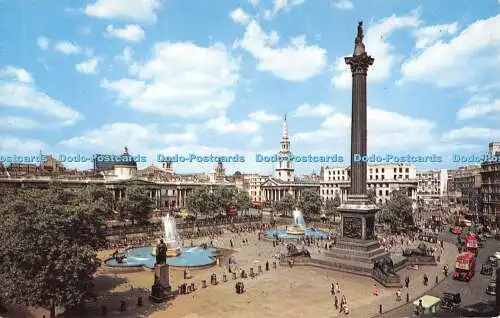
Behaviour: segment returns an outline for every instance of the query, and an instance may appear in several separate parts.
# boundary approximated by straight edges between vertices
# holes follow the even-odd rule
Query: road
[[[467,309],[474,304],[494,302],[496,296],[487,295],[485,291],[489,281],[495,277],[491,276],[480,275],[481,265],[486,262],[488,256],[493,254],[497,251],[500,251],[500,241],[493,239],[489,239],[483,243],[484,247],[479,250],[478,261],[476,264],[476,274],[470,282],[454,281],[451,275],[437,286],[425,294],[437,297],[441,297],[443,292],[459,292],[461,295],[463,308],[458,309],[452,313],[441,313],[432,315],[432,317],[457,317],[458,315],[467,317],[466,313]],[[390,318],[415,317],[424,317],[413,315],[411,302],[408,304],[385,314],[379,317]],[[445,241],[452,243],[456,243],[456,237],[448,232],[441,234]],[[481,317],[482,315],[475,313],[473,317]],[[491,317],[491,313],[489,315],[483,317]]]

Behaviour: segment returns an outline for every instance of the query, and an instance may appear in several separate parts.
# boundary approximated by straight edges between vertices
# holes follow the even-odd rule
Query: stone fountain
[[[295,209],[293,212],[293,216],[295,224],[291,227],[287,229],[287,233],[293,235],[304,235],[306,228],[304,219],[302,211]]]
[[[166,253],[167,257],[178,257],[181,253],[181,248],[179,245],[177,238],[177,232],[175,218],[168,214],[162,218],[162,222],[164,231],[164,235],[163,240],[167,246],[167,251]],[[154,245],[152,251],[153,256],[156,254],[156,249]]]

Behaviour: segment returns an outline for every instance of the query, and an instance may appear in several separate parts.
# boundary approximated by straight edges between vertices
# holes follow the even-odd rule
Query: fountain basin
[[[211,247],[204,248],[200,247],[186,247],[180,248],[181,247],[174,249],[176,254],[178,249],[179,254],[167,258],[167,264],[173,267],[203,267],[215,265],[216,261],[213,255],[218,249]],[[133,248],[126,250],[124,259],[122,263],[118,263],[114,258],[107,259],[104,263],[106,266],[124,268],[142,266],[153,270],[157,258],[153,255],[154,248],[148,246],[146,247]],[[167,257],[168,255],[168,249],[167,251]]]
[[[302,237],[323,238],[327,238],[329,234],[324,231],[312,228],[307,228],[305,229],[300,229],[299,231],[295,231],[291,229],[286,230],[284,229],[273,229],[265,231],[264,234],[265,238],[273,239],[277,236],[280,239],[291,239],[289,240],[304,238]]]
[[[176,257],[180,255],[181,253],[181,248],[179,247],[175,248],[167,248],[167,252],[166,253],[167,257]]]
[[[305,229],[300,227],[295,227],[295,226],[287,229],[287,234],[294,235],[304,235],[305,233]]]

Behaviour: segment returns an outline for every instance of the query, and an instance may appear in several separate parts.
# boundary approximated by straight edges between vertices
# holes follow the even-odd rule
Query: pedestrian
[[[428,278],[426,274],[424,274],[423,280],[424,286],[427,286],[428,282]]]
[[[409,288],[410,278],[407,276],[406,275],[405,282],[405,288]]]
[[[340,289],[338,281],[335,286],[336,292],[336,293],[340,294]]]
[[[332,296],[335,295],[335,286],[333,282],[331,285],[331,292]]]
[[[338,309],[339,308],[338,299],[337,295],[335,295],[334,298],[334,303],[335,309]]]
[[[397,301],[401,301],[402,299],[402,294],[400,290],[397,290],[396,295],[396,299]]]
[[[449,276],[448,275],[448,266],[446,265],[444,265],[443,270],[445,277]]]

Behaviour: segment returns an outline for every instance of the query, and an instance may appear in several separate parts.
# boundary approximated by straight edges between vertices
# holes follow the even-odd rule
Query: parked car
[[[500,251],[497,251],[494,255],[496,258],[500,260]]]
[[[496,282],[495,280],[491,280],[488,285],[486,289],[486,293],[490,295],[496,295]]]
[[[492,265],[490,266],[497,267],[498,265],[498,260],[499,262],[498,258],[493,255],[490,255],[488,258],[488,262]]]
[[[461,302],[461,297],[460,293],[456,293],[444,292],[441,298],[441,302],[440,307],[444,309],[451,310],[459,306]]]
[[[492,275],[493,273],[493,267],[488,263],[487,263],[482,264],[482,265],[480,273],[483,275]]]

